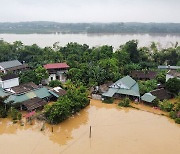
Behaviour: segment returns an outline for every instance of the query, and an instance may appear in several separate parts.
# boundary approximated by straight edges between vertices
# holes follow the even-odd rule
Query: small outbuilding
[[[150,93],[145,93],[142,97],[141,95],[141,100],[145,102],[152,103],[156,98],[156,96],[155,96]]]

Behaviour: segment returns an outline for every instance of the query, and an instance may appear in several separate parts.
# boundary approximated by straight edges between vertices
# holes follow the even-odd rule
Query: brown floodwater
[[[127,108],[121,108],[117,107],[117,104],[104,104],[99,101],[91,100],[91,104],[85,109],[78,114],[58,125],[53,126],[53,133],[52,130],[52,126],[46,124],[44,131],[40,131],[44,123],[35,120],[32,125],[28,123],[21,127],[19,123],[14,124],[8,119],[0,119],[0,154],[72,154],[180,154],[180,125],[174,123],[174,121],[166,117],[139,110]],[[91,125],[91,138],[89,138],[90,127]]]

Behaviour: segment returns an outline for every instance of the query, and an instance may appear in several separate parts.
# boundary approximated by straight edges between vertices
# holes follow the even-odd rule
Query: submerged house
[[[5,61],[0,63],[0,72],[2,72],[6,74],[6,73],[11,72],[17,74],[15,73],[19,73],[30,68],[28,66],[27,64],[23,64],[17,60],[13,60],[11,61]]]
[[[133,97],[140,99],[139,87],[137,82],[129,76],[126,76],[122,78],[117,81],[110,86],[109,87],[108,91],[103,93],[102,96],[102,97],[106,98],[107,97],[113,97],[117,98],[120,97],[129,96],[135,98]]]
[[[48,83],[49,82],[53,80],[61,80],[59,81],[64,82],[66,81],[66,77],[65,75],[67,72],[69,68],[69,66],[65,63],[54,63],[52,64],[48,64],[44,65],[44,68],[48,71],[49,75],[49,77],[46,82]]]
[[[6,76],[1,79],[0,90],[0,97],[6,97],[6,98],[4,102],[5,104],[9,103],[13,104],[17,104],[18,103],[21,108],[21,110],[24,106],[28,111],[37,109],[37,108],[41,107],[47,103],[50,99],[54,97],[58,98],[59,96],[59,95],[50,90],[47,89],[47,88],[40,86],[37,85],[32,82],[24,84],[19,85],[19,79],[15,75],[13,79],[13,75],[9,76],[8,73]]]
[[[170,99],[171,98],[171,94],[166,90],[163,88],[159,88],[161,89],[157,89],[152,91],[148,93],[145,93],[141,98],[141,100],[145,102],[152,103],[156,98],[160,100],[161,101],[165,100],[166,99]]]

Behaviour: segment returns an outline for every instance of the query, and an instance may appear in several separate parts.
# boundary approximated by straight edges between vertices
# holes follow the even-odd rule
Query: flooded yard
[[[46,124],[44,131],[40,131],[43,124],[42,122],[34,121],[32,125],[25,123],[24,127],[19,124],[13,124],[9,119],[0,119],[0,154],[66,154],[121,154],[168,154],[180,154],[180,125],[174,123],[174,121],[164,116],[154,114],[147,112],[134,109],[117,107],[117,104],[104,104],[99,101],[91,100],[91,104],[77,115],[69,119],[58,125],[53,126],[53,133],[52,130],[52,126]],[[92,130],[91,134],[91,138],[89,138],[90,132],[90,125]]]

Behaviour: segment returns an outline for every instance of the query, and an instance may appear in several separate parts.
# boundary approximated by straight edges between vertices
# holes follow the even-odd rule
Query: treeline
[[[117,23],[64,23],[52,22],[42,21],[39,21],[35,22],[29,22],[5,23],[0,23],[0,33],[51,33],[180,33],[180,23],[143,23],[129,22],[125,23],[121,22]]]
[[[41,48],[35,44],[30,46],[23,45],[23,43],[18,41],[12,44],[0,40],[0,62],[5,61],[17,59],[22,62],[28,63],[32,70],[21,75],[20,80],[24,82],[32,81],[36,77],[36,73],[43,74],[40,72],[45,71],[38,67],[48,63],[63,62],[67,62],[70,67],[67,75],[74,83],[81,82],[85,85],[89,87],[93,85],[99,85],[104,83],[107,81],[115,81],[121,77],[125,75],[129,75],[132,70],[142,70],[157,69],[157,65],[180,65],[180,47],[178,43],[173,47],[165,49],[158,50],[156,43],[152,43],[150,47],[144,47],[138,48],[138,41],[132,40],[122,45],[115,51],[113,51],[113,47],[105,45],[103,46],[90,48],[87,44],[68,43],[66,46],[62,47],[55,43],[52,48],[50,47]]]
[[[48,75],[43,73],[41,66],[48,63],[63,62],[67,62],[70,67],[67,75],[70,80],[75,83],[81,82],[84,85],[89,87],[95,85],[99,85],[104,83],[107,81],[116,81],[121,77],[125,75],[129,75],[132,70],[147,70],[152,69],[156,70],[158,65],[180,65],[180,47],[177,43],[174,47],[158,50],[156,43],[152,43],[150,47],[144,47],[138,48],[138,41],[132,40],[122,45],[115,51],[113,51],[113,47],[105,45],[98,47],[94,47],[90,48],[87,44],[68,43],[65,47],[60,46],[56,43],[51,47],[41,48],[35,44],[30,46],[23,45],[23,43],[18,41],[11,44],[7,42],[0,40],[0,62],[5,61],[17,59],[22,62],[28,63],[32,70],[25,72],[20,75],[20,80],[23,82],[30,82],[35,78],[37,83],[43,78]],[[40,76],[39,74],[43,74],[45,75],[37,79],[36,76]]]

